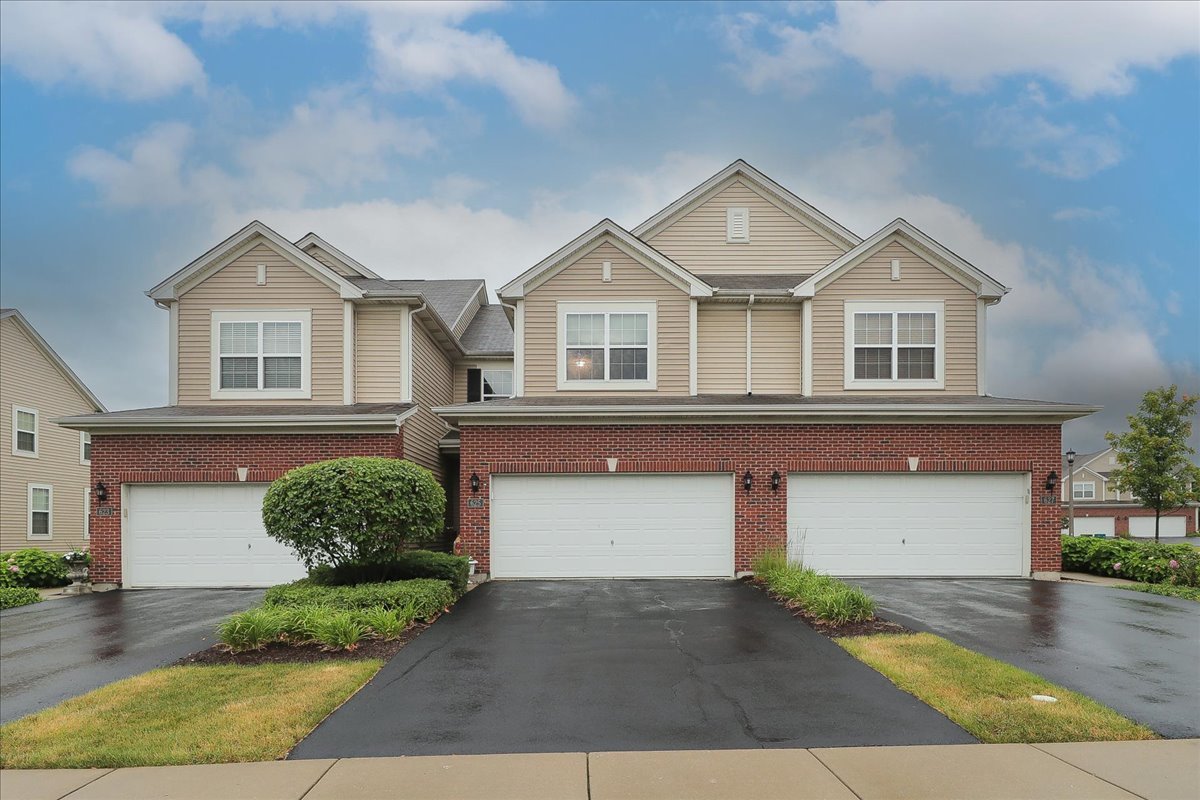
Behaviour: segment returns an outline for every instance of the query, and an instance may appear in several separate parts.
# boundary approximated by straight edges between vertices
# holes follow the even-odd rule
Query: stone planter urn
[[[64,594],[71,595],[90,593],[92,589],[89,579],[88,573],[90,561],[90,557],[86,552],[72,551],[63,556],[67,566],[67,577],[73,582],[62,590]]]

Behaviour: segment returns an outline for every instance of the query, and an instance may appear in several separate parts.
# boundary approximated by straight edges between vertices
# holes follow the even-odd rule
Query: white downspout
[[[752,395],[752,308],[755,302],[755,295],[750,293],[746,311],[746,391],[747,395]]]
[[[420,313],[427,308],[427,303],[423,302],[417,309],[408,309],[408,322],[405,345],[405,369],[402,377],[403,395],[400,402],[413,403],[413,319],[415,315]]]

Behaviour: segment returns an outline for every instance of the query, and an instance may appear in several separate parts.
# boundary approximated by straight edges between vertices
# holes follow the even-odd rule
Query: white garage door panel
[[[1182,537],[1186,535],[1186,518],[1182,516],[1165,516],[1159,519],[1159,536],[1165,536]],[[1153,538],[1155,534],[1155,517],[1129,516],[1129,523],[1130,536],[1139,537]]]
[[[1111,517],[1083,517],[1076,515],[1074,527],[1075,535],[1095,536],[1100,535],[1111,537],[1115,536],[1115,519]],[[1069,532],[1069,528],[1061,531],[1065,534]]]
[[[491,567],[494,578],[569,577],[732,577],[732,503],[733,477],[729,475],[588,475],[494,475],[491,490]]]
[[[861,474],[798,474],[788,475],[788,537],[790,553],[810,567],[836,575],[859,576],[1014,576],[1027,574],[1028,513],[1025,475]]]
[[[128,495],[129,515],[125,525],[125,585],[132,587],[251,587],[268,586],[305,577],[306,571],[291,550],[265,535],[261,519],[261,505],[267,484],[149,484],[130,486]]]

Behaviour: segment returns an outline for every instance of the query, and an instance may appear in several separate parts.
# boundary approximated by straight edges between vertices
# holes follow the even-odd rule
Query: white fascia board
[[[318,235],[311,232],[294,244],[302,251],[313,245],[317,246],[342,262],[344,266],[357,272],[364,277],[379,279],[382,277],[329,243]]]
[[[480,280],[478,289],[472,297],[472,301],[477,301],[477,306],[470,303],[466,304],[460,311],[454,321],[450,326],[451,331],[456,330],[466,314],[474,308],[474,313],[477,313],[478,309],[488,305],[488,300],[486,296],[486,283],[482,280]],[[480,297],[481,293],[484,296]]]
[[[899,218],[879,230],[856,247],[832,262],[792,289],[792,294],[802,297],[811,297],[831,280],[860,263],[888,244],[893,236],[907,240],[904,244],[914,246],[931,257],[930,262],[948,275],[976,293],[978,297],[998,299],[1011,290],[904,220]]]
[[[168,301],[177,299],[181,288],[188,287],[218,270],[253,246],[255,237],[261,237],[281,254],[339,293],[341,299],[354,299],[363,297],[362,290],[308,254],[267,226],[255,220],[173,274],[165,280],[146,292],[153,300]]]
[[[813,227],[817,232],[847,248],[853,248],[861,242],[861,238],[743,160],[738,159],[633,229],[633,236],[645,237],[664,227],[730,178],[736,175],[743,176],[789,207]]]
[[[670,282],[693,297],[710,297],[713,289],[696,276],[621,227],[611,220],[605,219],[501,288],[498,293],[501,298],[507,300],[520,299],[558,271],[566,267],[603,243],[603,237],[610,236],[611,242],[627,255],[647,267],[657,272]]]
[[[202,430],[227,429],[253,429],[274,430],[278,429],[341,428],[383,428],[398,427],[418,410],[414,406],[398,414],[379,414],[347,415],[343,414],[317,415],[230,416],[211,419],[196,418],[184,419],[172,416],[117,419],[89,419],[85,417],[62,417],[51,421],[64,428],[93,432],[119,431],[124,432],[145,429],[170,431],[184,429]]]

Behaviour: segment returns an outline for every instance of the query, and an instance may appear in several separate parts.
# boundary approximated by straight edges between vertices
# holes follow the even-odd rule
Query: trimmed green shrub
[[[822,621],[837,625],[870,620],[875,616],[875,601],[862,590],[830,576],[789,561],[784,550],[762,552],[752,563],[756,579],[765,585],[773,595],[801,608],[807,613]]]
[[[328,612],[316,617],[313,633],[314,639],[322,644],[325,649],[334,650],[354,649],[365,633],[364,628],[355,617],[353,612],[342,610],[328,610]]]
[[[377,563],[346,563],[335,566],[321,565],[310,570],[309,577],[312,582],[324,585],[350,585],[422,578],[432,578],[448,581],[459,596],[466,591],[469,575],[468,557],[425,550],[401,552],[390,561]]]
[[[34,588],[50,588],[64,586],[70,583],[67,577],[67,565],[60,555],[35,548],[26,548],[6,554],[0,554],[0,564],[7,575],[5,580],[14,582],[0,585],[13,585]]]
[[[0,588],[0,610],[23,606],[41,602],[42,598],[35,589],[25,587],[5,586]]]
[[[403,609],[390,609],[382,607],[375,607],[355,612],[355,618],[361,626],[373,635],[385,640],[397,639],[413,623],[415,614],[413,607],[409,606]]]
[[[1196,568],[1192,566],[1197,558],[1196,548],[1189,544],[1168,544],[1122,539],[1062,536],[1062,570],[1117,577],[1153,584],[1175,580],[1180,585],[1196,585],[1186,582],[1195,578]]]
[[[415,619],[429,620],[455,601],[456,594],[448,582],[434,579],[422,579],[350,586],[322,586],[305,578],[292,583],[276,586],[267,590],[263,602],[268,607],[288,607],[323,606],[333,609],[352,611],[378,607],[395,610],[407,608],[411,605]]]
[[[432,541],[443,530],[446,504],[445,493],[430,471],[411,462],[392,458],[352,457],[313,463],[291,470],[271,484],[264,498],[262,516],[267,534],[293,549],[309,569],[321,564],[338,565],[353,563],[391,563],[404,543]]]
[[[218,640],[235,652],[260,649],[268,644],[279,640],[283,629],[283,616],[276,608],[255,607],[231,616],[218,626]]]

